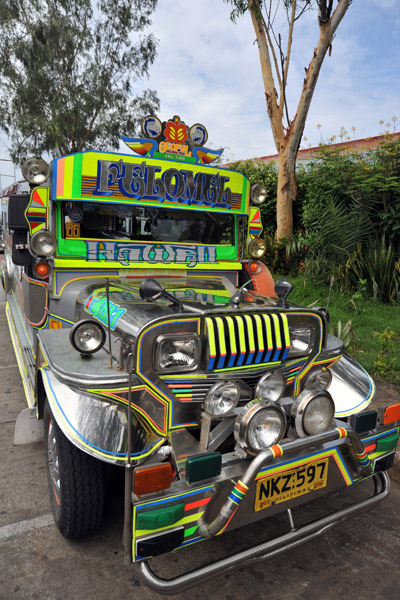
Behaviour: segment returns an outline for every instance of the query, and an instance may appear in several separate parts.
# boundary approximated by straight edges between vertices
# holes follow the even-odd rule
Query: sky
[[[138,93],[145,88],[156,89],[161,103],[160,120],[169,120],[176,114],[189,126],[200,122],[207,128],[209,135],[207,146],[214,149],[225,148],[223,156],[227,161],[276,154],[267,114],[258,53],[250,17],[246,13],[234,25],[230,19],[231,6],[220,0],[159,0],[150,29],[158,40],[158,55],[150,70],[150,76],[137,84]],[[336,136],[336,141],[379,135],[388,129],[400,130],[400,2],[396,0],[353,0],[334,37],[331,57],[325,57],[308,117],[301,147],[315,146]],[[308,11],[296,24],[289,76],[288,95],[290,114],[295,114],[304,74],[319,36],[316,11]],[[8,158],[6,138],[3,133],[0,137],[0,187],[11,183],[14,169]],[[284,19],[277,16],[277,32],[285,37],[287,29]]]
[[[208,147],[225,148],[224,157],[228,159],[242,159],[268,155],[276,153],[267,114],[258,52],[250,16],[246,13],[234,25],[230,19],[231,6],[220,0],[160,0],[153,18],[152,32],[159,39],[158,56],[150,71],[149,87],[157,90],[161,101],[160,117],[164,120],[177,114],[189,125],[200,122],[207,127],[209,135]],[[359,138],[378,135],[388,127],[400,129],[400,2],[396,0],[354,0],[337,30],[332,49],[332,56],[325,59],[316,88],[306,125],[302,147],[313,146],[336,135],[339,142],[342,126],[349,136]],[[304,68],[308,65],[319,36],[316,11],[309,11],[296,24],[293,52],[289,75],[288,98],[292,116],[295,112],[304,76]],[[287,30],[284,19],[277,19],[277,30],[284,38]],[[392,116],[398,116],[398,122],[392,120]]]

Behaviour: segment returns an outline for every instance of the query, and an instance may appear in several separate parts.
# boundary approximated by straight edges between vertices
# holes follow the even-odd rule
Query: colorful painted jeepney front
[[[26,268],[12,286],[8,301],[9,322],[29,401],[46,420],[50,492],[57,524],[63,504],[62,488],[55,492],[60,477],[55,428],[85,459],[125,467],[124,547],[126,560],[138,562],[142,580],[155,590],[172,594],[256,556],[267,556],[320,534],[332,525],[382,500],[390,490],[386,471],[392,464],[399,436],[400,404],[377,411],[365,411],[374,396],[374,382],[361,366],[346,353],[340,340],[327,334],[327,315],[324,309],[299,307],[288,302],[289,281],[277,282],[276,293],[265,293],[266,266],[259,260],[244,261],[244,245],[257,243],[262,230],[259,207],[250,207],[250,182],[240,173],[209,164],[207,148],[183,146],[179,141],[182,124],[177,117],[166,124],[163,141],[161,124],[151,116],[145,123],[154,139],[128,141],[140,156],[89,151],[53,160],[50,183],[33,188],[25,213],[31,250]],[[168,582],[155,578],[146,559],[263,519],[279,512],[288,513],[291,533]],[[305,503],[373,478],[374,493],[297,529],[291,511]],[[74,516],[86,523],[85,511],[97,511],[88,495],[87,505],[73,504]],[[190,139],[204,143],[204,127],[195,125]],[[76,534],[72,517],[68,532]],[[27,338],[25,320],[31,328]]]

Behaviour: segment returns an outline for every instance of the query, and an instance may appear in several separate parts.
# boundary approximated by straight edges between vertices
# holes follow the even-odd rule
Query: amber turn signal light
[[[48,279],[50,272],[51,268],[49,263],[45,260],[41,260],[36,263],[33,268],[33,271],[36,278],[42,280]]]
[[[384,407],[380,407],[378,412],[379,420],[382,425],[388,425],[397,421],[400,420],[400,403],[392,404]]]
[[[171,486],[172,480],[172,467],[170,463],[162,463],[164,464],[159,464],[148,467],[136,469],[134,473],[134,493],[139,496],[141,495],[150,493],[167,489]]]

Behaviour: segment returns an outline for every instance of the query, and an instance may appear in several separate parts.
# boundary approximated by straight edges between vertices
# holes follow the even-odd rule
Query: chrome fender
[[[127,407],[113,400],[97,398],[84,391],[72,388],[58,380],[52,371],[41,367],[40,371],[44,387],[51,411],[60,428],[69,441],[83,451],[98,459],[111,464],[124,465],[127,461],[127,446],[128,434]],[[143,448],[131,452],[131,460],[133,464],[137,461],[151,455],[166,440],[149,433],[143,443]]]
[[[371,402],[375,394],[375,384],[373,380],[359,363],[353,358],[347,354],[343,354],[340,359],[331,366],[332,379],[328,389],[332,396],[335,403],[335,417],[346,417],[364,410]]]

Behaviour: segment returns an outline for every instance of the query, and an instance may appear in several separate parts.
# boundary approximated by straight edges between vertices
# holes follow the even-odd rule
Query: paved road
[[[110,499],[104,525],[98,533],[87,541],[71,542],[63,539],[52,522],[49,505],[43,448],[41,443],[24,446],[13,446],[13,430],[17,415],[25,406],[23,391],[4,316],[4,295],[0,291],[0,336],[2,348],[0,363],[0,442],[1,458],[0,521],[0,600],[103,600],[137,598],[146,599],[160,597],[139,584],[132,566],[124,566],[121,542],[121,519],[122,499],[117,496]],[[267,562],[260,563],[245,570],[238,569],[175,598],[207,599],[212,597],[229,600],[349,600],[395,600],[399,599],[400,533],[400,471],[397,466],[392,472],[392,488],[389,498],[371,512],[362,514],[343,525],[333,529],[323,538],[296,548]],[[217,557],[238,547],[248,547],[266,539],[271,530],[282,532],[288,528],[281,517],[268,520],[268,532],[260,539],[260,524],[157,559],[157,571],[165,577],[205,562],[212,556]],[[379,388],[382,393],[400,401],[400,395],[388,386]],[[338,498],[332,498],[332,504],[338,503]],[[302,511],[301,518],[308,518]]]

